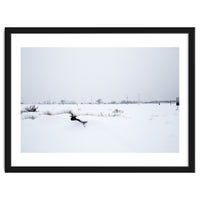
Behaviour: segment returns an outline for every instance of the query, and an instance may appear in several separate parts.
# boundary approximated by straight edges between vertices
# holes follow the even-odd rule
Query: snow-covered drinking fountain
[[[71,111],[68,113],[72,115],[70,116],[72,121],[78,121],[83,124],[84,128],[85,126],[87,122],[88,121],[82,121],[79,119],[78,119],[76,115],[74,115]]]

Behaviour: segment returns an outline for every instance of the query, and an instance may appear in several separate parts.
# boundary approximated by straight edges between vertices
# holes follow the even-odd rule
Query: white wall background
[[[69,27],[110,27],[114,26],[119,27],[161,27],[196,26],[196,65],[197,67],[199,62],[198,56],[199,52],[200,42],[198,38],[200,26],[200,22],[198,18],[200,17],[198,1],[172,0],[165,1],[153,0],[146,0],[134,1],[125,0],[121,1],[115,0],[103,0],[99,1],[87,0],[83,1],[79,0],[72,1],[62,0],[53,1],[41,0],[30,1],[20,0],[16,1],[12,0],[2,0],[0,3],[0,25],[1,43],[0,51],[1,71],[1,82],[0,93],[2,97],[0,107],[1,112],[0,119],[1,132],[0,165],[0,198],[5,200],[16,199],[24,200],[57,199],[119,199],[149,199],[158,200],[191,199],[200,199],[200,193],[199,187],[200,179],[200,170],[199,155],[200,151],[199,138],[198,134],[200,130],[200,126],[196,126],[196,174],[191,174],[161,173],[155,174],[151,173],[125,174],[56,174],[28,173],[4,174],[4,100],[3,96],[4,92],[4,27]],[[200,120],[199,112],[200,110],[199,104],[196,107],[196,123]],[[196,67],[196,92],[200,82],[197,78],[200,70]],[[196,93],[196,103],[200,101],[200,92]]]

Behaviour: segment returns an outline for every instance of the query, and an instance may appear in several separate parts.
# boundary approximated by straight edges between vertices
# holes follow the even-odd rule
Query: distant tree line
[[[173,104],[171,103],[176,103],[176,100],[161,100],[145,101],[135,101],[129,100],[113,101],[115,100],[108,102],[102,101],[104,100],[100,98],[98,99],[94,102],[81,102],[81,104],[141,104],[139,103],[146,104],[155,104],[168,103]],[[61,99],[61,100],[57,102],[55,101],[46,100],[42,102],[38,102],[38,104],[79,104],[76,101],[70,100]],[[21,104],[26,104],[23,102],[21,102]]]

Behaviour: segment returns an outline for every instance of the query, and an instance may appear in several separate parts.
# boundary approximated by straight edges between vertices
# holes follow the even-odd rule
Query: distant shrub
[[[103,103],[103,100],[102,99],[98,99],[97,98],[96,103],[101,104]]]
[[[38,106],[37,108],[34,104],[33,106],[30,106],[25,108],[25,112],[37,112],[38,110]]]
[[[119,109],[116,109],[112,112],[116,114],[119,113],[117,114],[122,113],[123,113],[123,111]]]

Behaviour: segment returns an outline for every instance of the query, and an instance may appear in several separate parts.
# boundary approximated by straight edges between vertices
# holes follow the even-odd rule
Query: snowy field
[[[171,104],[131,104],[127,105],[123,104],[102,104],[98,105],[92,104],[64,105],[38,105],[38,112],[21,112],[21,152],[28,153],[34,152],[49,153],[118,153],[162,153],[179,152],[179,112],[176,108],[175,104],[169,105]],[[77,121],[71,121],[69,111],[71,111],[78,116],[79,119],[88,121],[85,127]],[[23,104],[21,107],[22,111],[30,105]]]

